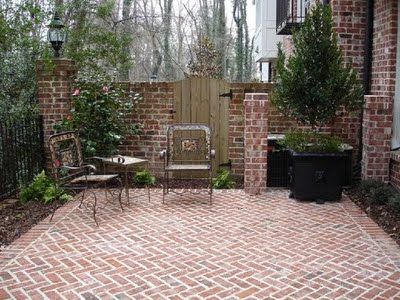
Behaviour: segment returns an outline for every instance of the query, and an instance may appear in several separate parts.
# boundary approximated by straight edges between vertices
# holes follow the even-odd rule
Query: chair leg
[[[168,171],[164,171],[164,179],[163,192],[163,196],[162,203],[164,204],[165,199],[165,195],[168,193],[169,187],[169,175]]]
[[[119,203],[122,211],[124,211],[122,203],[122,194],[123,186],[122,182],[118,177],[119,184],[120,182],[120,187],[118,197]],[[129,206],[129,203],[128,204]]]
[[[85,197],[86,189],[84,189],[82,193],[82,195],[80,203],[78,207],[81,208],[82,205]]]
[[[210,170],[209,175],[209,186],[210,192],[209,190],[210,197],[209,204],[212,205],[212,196],[213,192],[212,179],[212,173]]]
[[[54,216],[56,209],[57,208],[54,208],[51,215],[49,222],[52,222],[52,220]]]
[[[148,196],[148,202],[150,202],[150,190],[148,185],[146,185]]]
[[[96,209],[97,201],[97,197],[95,193],[93,193],[94,197],[93,213],[93,217],[95,222],[97,226],[99,226],[96,216]]]
[[[164,182],[162,189],[163,187],[162,194],[162,202],[164,205],[165,197],[165,184]]]

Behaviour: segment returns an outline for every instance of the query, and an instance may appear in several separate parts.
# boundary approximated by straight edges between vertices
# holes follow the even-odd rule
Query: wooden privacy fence
[[[200,123],[209,125],[212,131],[212,146],[216,151],[216,156],[213,162],[213,166],[214,176],[220,166],[228,164],[228,137],[229,115],[230,88],[230,84],[224,80],[211,78],[189,78],[174,83],[174,123]]]

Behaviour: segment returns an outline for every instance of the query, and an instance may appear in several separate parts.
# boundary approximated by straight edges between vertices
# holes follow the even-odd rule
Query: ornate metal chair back
[[[193,124],[177,124],[169,126],[167,133],[167,156],[168,164],[209,164],[211,160],[211,136],[210,129],[207,125]]]
[[[77,176],[82,175],[82,170],[74,171],[63,169],[63,167],[75,167],[80,168],[83,164],[83,160],[80,141],[76,133],[72,132],[64,132],[58,134],[52,135],[49,139],[49,145],[51,157],[52,165],[53,175],[56,180],[61,182],[65,182]]]

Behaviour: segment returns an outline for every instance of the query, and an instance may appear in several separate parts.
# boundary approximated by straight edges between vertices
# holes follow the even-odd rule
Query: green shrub
[[[35,177],[32,183],[28,186],[26,186],[21,190],[20,197],[21,202],[25,203],[29,201],[41,201],[45,203],[50,203],[58,199],[65,202],[71,199],[72,197],[64,192],[64,190],[59,187],[54,181],[47,177],[44,171],[43,171]]]
[[[362,180],[359,186],[359,190],[360,192],[363,196],[367,196],[371,194],[373,190],[374,190],[382,186],[383,185],[382,182],[376,180],[370,179],[365,179],[367,180]]]
[[[369,203],[375,205],[383,205],[387,204],[390,198],[393,197],[394,193],[392,189],[388,186],[382,184],[381,186],[372,190],[370,194],[367,198]]]
[[[365,197],[368,204],[373,205],[384,205],[388,203],[389,199],[394,196],[394,190],[390,187],[384,183],[372,179],[362,180],[358,189],[362,196]]]
[[[397,194],[393,196],[389,199],[388,205],[397,216],[400,216],[400,194]]]
[[[154,185],[155,183],[155,177],[147,170],[140,170],[142,171],[137,171],[133,179],[134,183],[137,185],[141,186],[145,186]]]
[[[220,189],[229,189],[234,187],[235,186],[235,182],[232,176],[229,171],[224,169],[220,169],[217,173],[217,177],[212,179],[213,188]]]
[[[305,132],[293,131],[285,134],[285,138],[278,143],[287,148],[297,152],[316,152],[331,153],[338,152],[342,151],[342,143],[340,139],[336,137],[331,136],[314,132]]]

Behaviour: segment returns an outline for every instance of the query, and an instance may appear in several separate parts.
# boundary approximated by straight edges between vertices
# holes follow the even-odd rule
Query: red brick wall
[[[232,83],[231,86],[233,96],[229,106],[229,138],[228,143],[229,147],[228,154],[232,164],[232,170],[235,175],[243,176],[244,172],[244,125],[245,127],[244,118],[244,99],[246,93],[269,93],[272,88],[272,84],[262,83]]]
[[[332,0],[331,3],[333,19],[334,19],[335,29],[338,35],[339,40],[338,41],[343,52],[343,56],[346,63],[352,63],[352,66],[359,76],[360,80],[362,79],[364,60],[364,51],[366,28],[366,17],[367,1],[363,0],[354,0],[350,1],[346,0]]]
[[[43,130],[45,146],[46,160],[46,166],[50,171],[50,156],[48,148],[48,138],[54,133],[53,126],[69,114],[71,106],[70,97],[72,93],[73,85],[73,80],[77,70],[73,61],[65,59],[57,59],[53,61],[55,67],[51,69],[45,67],[45,62],[40,60],[36,65],[36,73],[37,77],[39,106],[40,113],[43,117]]]
[[[363,78],[365,50],[364,51],[366,28],[366,17],[367,1],[363,0],[355,0],[351,1],[345,0],[332,0],[330,4],[332,9],[332,13],[334,22],[334,27],[338,35],[338,42],[342,50],[343,56],[345,63],[350,63],[357,74],[361,82]],[[360,110],[349,114],[344,113],[335,120],[334,129],[334,134],[341,137],[345,142],[350,144],[357,149],[359,144],[360,124]],[[355,157],[358,151],[353,151]]]
[[[143,133],[139,136],[128,137],[120,148],[120,153],[149,159],[151,170],[158,175],[162,174],[162,161],[158,159],[158,154],[166,145],[166,132],[167,126],[173,123],[174,83],[170,82],[121,83],[127,88],[140,94],[143,98],[136,111],[132,113],[127,122],[140,122],[144,124]],[[229,127],[228,154],[232,164],[232,170],[235,175],[243,176],[244,172],[244,99],[246,93],[270,93],[273,85],[265,83],[232,83],[231,87],[233,94],[229,107]],[[52,77],[39,77],[39,95],[42,111],[45,119],[46,137],[52,133],[53,125],[68,114],[70,107],[69,97],[72,91],[72,73],[60,79]],[[269,133],[283,133],[298,127],[297,123],[281,115],[271,104],[268,113],[268,123]],[[63,91],[62,98],[57,97],[59,91],[52,88],[47,90],[47,87],[53,87],[58,85],[62,86]],[[356,135],[348,142],[353,145],[358,144]],[[70,79],[70,83],[58,83]],[[340,122],[346,122],[347,118],[342,118]],[[330,132],[331,128],[327,127],[324,131]],[[337,126],[343,129],[344,123]],[[48,106],[48,100],[53,104]]]
[[[269,104],[268,99],[268,94],[264,93],[246,93],[244,103],[244,113],[245,117],[244,138],[244,191],[253,195],[263,193],[267,191],[267,154],[268,142],[267,138],[268,126],[268,108]]]
[[[362,169],[363,178],[372,178],[380,181],[389,182],[390,145],[391,141],[392,113],[393,106],[392,105],[391,98],[387,96],[381,96],[365,96],[365,104],[363,124],[363,146]]]
[[[174,83],[170,82],[156,82],[152,83],[146,82],[134,83],[129,84],[129,88],[133,91],[139,93],[143,98],[138,105],[137,112],[132,114],[131,118],[133,122],[139,122],[144,124],[144,128],[143,133],[139,136],[134,136],[128,137],[120,148],[121,154],[135,156],[150,159],[149,168],[158,175],[162,174],[163,166],[163,162],[158,157],[160,151],[166,147],[166,132],[168,125],[173,124]]]
[[[397,9],[398,5],[397,0],[381,0],[375,1],[374,12],[374,23],[373,46],[373,52],[371,84],[371,94],[376,95],[384,95],[392,97],[394,96],[395,87],[396,69],[397,30]]]
[[[390,175],[390,183],[398,190],[400,190],[400,152],[398,151],[396,151],[391,153],[390,170],[389,177]]]
[[[396,0],[383,0],[379,1],[375,1],[374,12],[374,27],[373,38],[371,84],[371,97],[366,96],[366,107],[364,111],[363,142],[363,178],[372,178],[386,182],[390,180],[390,176],[392,176],[391,182],[398,182],[398,173],[394,171],[391,172],[389,167],[390,161],[390,150],[393,102],[395,89],[396,69],[397,31],[397,10],[398,4]],[[397,163],[392,163],[393,167]]]

